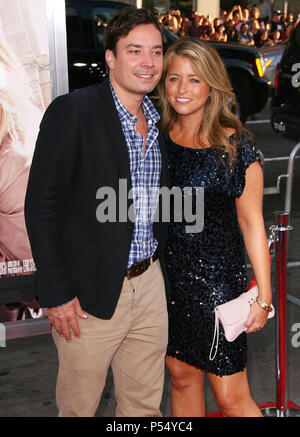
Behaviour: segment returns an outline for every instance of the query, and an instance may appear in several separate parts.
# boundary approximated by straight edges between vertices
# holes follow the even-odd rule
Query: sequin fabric
[[[233,374],[243,370],[246,366],[247,356],[247,342],[245,332],[233,342],[229,342],[225,339],[224,332],[220,325],[220,331],[218,351],[214,361],[208,360],[214,333],[214,307],[238,296],[246,290],[247,282],[243,239],[238,224],[235,203],[235,199],[243,193],[245,182],[245,171],[251,163],[261,159],[257,150],[244,133],[240,141],[234,167],[229,169],[227,152],[223,152],[214,147],[203,149],[193,149],[175,144],[167,134],[166,141],[168,151],[171,186],[180,187],[193,187],[192,197],[196,196],[196,187],[204,187],[204,226],[201,233],[186,233],[186,221],[178,222],[171,216],[166,254],[167,267],[172,290],[171,298],[168,305],[169,315],[169,336],[168,355],[211,373],[221,376]]]

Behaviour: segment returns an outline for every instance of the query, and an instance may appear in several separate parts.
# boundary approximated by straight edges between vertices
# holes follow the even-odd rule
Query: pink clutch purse
[[[215,325],[214,336],[209,358],[212,361],[215,357],[218,349],[219,331],[219,322],[221,322],[224,329],[226,341],[233,342],[244,330],[244,326],[249,314],[251,305],[255,302],[258,295],[258,289],[256,285],[236,298],[214,308],[215,316]],[[268,313],[268,318],[272,318],[275,312],[272,304],[272,311]],[[216,351],[213,352],[214,346]]]

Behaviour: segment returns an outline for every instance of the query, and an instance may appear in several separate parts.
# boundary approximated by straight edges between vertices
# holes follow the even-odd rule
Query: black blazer
[[[127,148],[120,121],[107,80],[100,85],[94,85],[57,98],[49,106],[42,120],[31,167],[25,203],[25,218],[34,260],[36,264],[37,294],[42,307],[53,307],[64,303],[77,296],[83,309],[96,317],[107,319],[113,315],[120,293],[128,260],[134,226],[132,222],[99,223],[96,218],[96,209],[101,201],[96,199],[96,192],[101,187],[112,187],[118,196],[120,179],[127,179],[127,190],[131,189],[131,178]],[[168,289],[165,266],[163,258],[163,247],[166,239],[167,223],[154,222],[154,236],[158,240],[161,265]],[[162,157],[161,186],[168,186],[168,175],[166,153],[162,134],[160,132],[159,141]]]

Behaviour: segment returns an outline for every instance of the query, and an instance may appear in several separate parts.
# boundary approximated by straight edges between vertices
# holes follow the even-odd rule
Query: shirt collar
[[[128,111],[120,101],[115,92],[112,85],[109,79],[109,83],[112,94],[119,116],[121,123],[125,122],[132,123],[134,126],[137,120],[137,116],[133,115],[130,111]],[[156,124],[160,120],[160,116],[155,107],[147,95],[145,95],[142,104],[143,110],[148,124]]]

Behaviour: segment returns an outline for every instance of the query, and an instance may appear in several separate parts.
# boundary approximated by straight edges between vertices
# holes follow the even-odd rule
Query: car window
[[[82,9],[71,6],[66,6],[67,41],[68,47],[75,49],[97,49],[102,48],[103,37],[103,33],[107,23],[120,7],[112,6],[101,6],[88,8],[82,7]]]
[[[92,13],[93,25],[96,38],[96,46],[97,48],[102,47],[103,35],[104,30],[107,25],[107,23],[110,19],[115,13],[117,9],[116,8],[106,7],[96,7],[92,9]]]
[[[66,10],[67,37],[67,44],[69,48],[83,48],[83,34],[81,26],[81,21],[78,9],[74,7],[67,7]]]
[[[300,49],[300,23],[299,23],[296,28],[294,32],[295,32],[294,39],[296,44]]]

